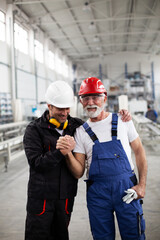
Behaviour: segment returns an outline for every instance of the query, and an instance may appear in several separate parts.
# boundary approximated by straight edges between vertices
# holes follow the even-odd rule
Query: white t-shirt
[[[57,128],[55,128],[57,132],[61,135],[63,134],[63,130],[61,130]]]
[[[121,117],[119,114],[118,119],[118,124],[117,139],[121,139],[120,140],[129,160],[131,167],[132,171],[134,168],[133,162],[131,156],[131,151],[130,142],[134,141],[138,136],[138,134],[136,130],[132,121],[133,120],[126,122],[122,122]],[[87,171],[88,173],[89,169],[92,159],[92,147],[94,143],[84,129],[82,125],[80,127],[76,129],[75,137],[76,145],[74,151],[74,152],[81,153],[86,155],[86,163]],[[111,132],[112,123],[111,125],[112,119],[112,114],[110,113],[108,117],[103,120],[96,122],[92,122],[89,120],[87,120],[88,125],[90,126],[92,130],[96,135],[99,141],[99,142],[103,142],[112,141]]]

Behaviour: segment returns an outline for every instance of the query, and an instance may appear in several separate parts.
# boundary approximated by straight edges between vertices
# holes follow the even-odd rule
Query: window
[[[15,47],[16,49],[26,54],[28,54],[28,32],[16,23],[14,23],[14,33]]]
[[[62,66],[62,61],[58,55],[56,53],[55,58],[55,67],[57,68],[55,68],[58,73],[61,74],[62,74],[63,71]]]
[[[65,77],[69,77],[69,68],[65,61],[63,61],[63,65],[62,69],[63,69],[62,73],[64,76]]]
[[[51,51],[48,52],[49,62],[49,68],[53,70],[55,69],[55,54]]]
[[[43,55],[43,47],[42,43],[41,43],[37,40],[35,40],[35,58],[38,62],[43,63],[44,62]]]
[[[0,13],[0,39],[1,41],[5,41],[5,36],[6,38],[5,33],[5,15],[1,10]]]
[[[55,68],[54,68],[56,72],[64,76],[65,77],[69,77],[69,67],[66,63],[64,59],[63,61],[59,56],[58,54],[53,55],[55,56]]]

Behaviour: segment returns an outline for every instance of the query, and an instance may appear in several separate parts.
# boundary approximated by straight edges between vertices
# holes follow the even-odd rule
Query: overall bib
[[[117,130],[118,118],[117,114],[112,114],[112,131],[111,129],[112,140],[107,142],[102,142],[100,143],[97,137],[86,122],[83,126],[85,130],[93,141],[94,143],[92,151],[92,161],[90,167],[89,174],[89,178],[87,181],[87,205],[89,213],[90,223],[92,234],[94,240],[115,240],[115,234],[114,211],[117,218],[120,233],[122,240],[145,240],[145,221],[143,217],[142,200],[133,200],[130,204],[126,204],[122,199],[125,194],[124,191],[132,187],[137,184],[136,176],[131,169],[129,161],[127,156],[124,150],[120,140],[117,140]]]

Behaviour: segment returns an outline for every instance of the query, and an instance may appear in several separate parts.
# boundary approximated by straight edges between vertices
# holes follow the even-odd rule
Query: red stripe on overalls
[[[69,214],[68,209],[68,199],[66,199],[65,208],[66,213]]]
[[[35,214],[38,216],[42,215],[45,211],[46,204],[46,200],[44,200],[43,209],[43,211],[39,214]]]

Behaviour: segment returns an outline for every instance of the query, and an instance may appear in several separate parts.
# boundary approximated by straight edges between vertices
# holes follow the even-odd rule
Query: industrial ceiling
[[[98,59],[113,54],[125,52],[128,53],[132,52],[160,55],[160,0],[90,0],[86,1],[82,0],[20,0],[11,1],[30,18],[29,25],[38,26],[62,51],[65,54],[75,63],[80,63],[84,68],[86,67],[92,71],[93,71]],[[88,64],[91,59],[93,64]]]

